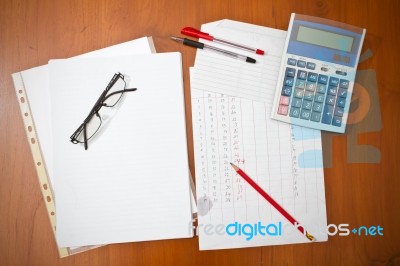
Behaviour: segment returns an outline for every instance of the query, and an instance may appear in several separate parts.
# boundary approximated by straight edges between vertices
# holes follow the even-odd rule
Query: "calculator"
[[[346,125],[355,79],[357,66],[366,30],[342,23],[321,18],[292,13],[290,21],[279,73],[271,116],[274,119],[293,124],[321,130],[344,133]]]

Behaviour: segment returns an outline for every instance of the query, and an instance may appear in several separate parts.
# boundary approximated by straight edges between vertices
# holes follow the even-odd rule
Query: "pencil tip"
[[[306,233],[306,237],[312,242],[316,242],[316,238],[307,232]]]
[[[233,170],[238,171],[239,169],[236,165],[231,162],[230,161],[230,165],[235,169]]]

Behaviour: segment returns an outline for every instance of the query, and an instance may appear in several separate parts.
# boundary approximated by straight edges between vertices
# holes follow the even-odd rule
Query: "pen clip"
[[[209,35],[208,33],[205,33],[198,30],[194,28],[190,27],[186,27],[181,30],[181,32],[182,34],[193,37],[205,39],[211,41],[213,41],[214,37]]]

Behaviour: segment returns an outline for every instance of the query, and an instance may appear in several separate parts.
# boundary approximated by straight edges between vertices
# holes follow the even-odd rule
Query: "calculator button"
[[[339,82],[339,79],[334,77],[330,77],[329,82],[329,86],[338,86]]]
[[[348,97],[347,96],[347,92],[348,93],[347,89],[339,88],[338,92],[338,96],[344,98]]]
[[[297,79],[295,83],[295,87],[298,88],[304,89],[306,84],[306,81],[298,79]]]
[[[294,84],[294,78],[290,77],[285,77],[284,82],[284,86],[287,86],[292,87]]]
[[[281,96],[280,99],[279,105],[280,103],[280,105],[284,105],[288,106],[290,101],[290,97],[286,96]]]
[[[307,81],[306,90],[311,91],[313,91],[314,92],[316,87],[316,83],[312,83],[308,82]]]
[[[329,70],[329,69],[325,67],[321,67],[321,71],[326,72]]]
[[[328,95],[326,98],[326,105],[330,105],[333,106],[335,103],[335,96]]]
[[[288,114],[292,117],[299,118],[300,112],[300,108],[298,108],[292,107],[290,111],[290,114]]]
[[[317,112],[321,113],[322,111],[323,104],[318,102],[314,102],[312,110],[316,112]]]
[[[288,106],[284,105],[279,105],[278,110],[278,112],[277,113],[281,115],[285,115],[285,117],[288,113]]]
[[[302,99],[304,95],[304,90],[297,88],[295,88],[294,93],[294,97]]]
[[[344,112],[344,108],[337,106],[336,107],[334,113],[335,116],[338,116],[342,117]]]
[[[332,125],[335,126],[340,127],[342,123],[342,117],[340,117],[334,116],[332,121]]]
[[[334,96],[336,96],[337,92],[338,88],[337,90],[337,87],[333,87],[329,86],[328,90],[328,94]]]
[[[329,105],[325,105],[324,108],[323,115],[322,113],[322,118],[321,122],[325,124],[331,124],[333,115],[333,106]]]
[[[286,74],[285,72],[286,77],[294,77],[296,72],[297,71],[293,68],[288,68],[290,67],[286,68]]]
[[[325,98],[325,94],[317,93],[316,92],[315,98],[315,102],[323,103]]]
[[[340,71],[338,70],[337,69],[336,74],[344,76],[348,75],[346,74],[348,73],[344,71]]]
[[[326,91],[326,85],[321,84],[317,84],[316,92],[317,91],[319,93],[325,93]]]
[[[300,114],[300,118],[305,120],[309,120],[311,115],[311,111],[303,109],[302,109]]]
[[[314,70],[316,66],[316,64],[311,62],[307,62],[306,67],[308,69]]]
[[[287,63],[288,65],[292,65],[295,66],[297,62],[297,60],[292,58],[288,58]]]
[[[298,60],[297,62],[297,66],[303,68],[307,67],[306,66],[306,62],[302,60]]]
[[[293,106],[291,107],[295,107],[300,108],[302,105],[302,100],[298,98],[293,98],[292,103],[291,105]]]
[[[310,120],[316,122],[320,122],[321,117],[321,113],[316,112],[312,112],[311,115],[311,116]]]
[[[307,100],[313,101],[314,97],[314,92],[310,91],[305,91],[304,95],[304,99]]]
[[[327,84],[328,80],[328,76],[327,75],[323,75],[321,73],[318,77],[318,83],[321,84]]]
[[[341,88],[348,89],[349,85],[349,81],[344,79],[340,79],[339,86]]]
[[[297,77],[299,79],[305,80],[307,77],[307,72],[302,70],[298,70]]]
[[[292,88],[287,86],[283,86],[281,95],[287,96],[291,96],[292,90]]]
[[[316,82],[318,78],[318,74],[311,72],[310,73],[309,71],[307,80],[311,82]]]
[[[312,101],[306,100],[304,100],[302,105],[302,109],[311,110],[312,105]]]
[[[340,107],[344,107],[343,108],[345,107],[346,99],[344,98],[339,97],[337,100],[337,101],[336,105]]]

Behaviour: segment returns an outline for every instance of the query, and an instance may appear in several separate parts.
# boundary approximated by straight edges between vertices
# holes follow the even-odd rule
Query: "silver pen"
[[[206,49],[214,51],[230,57],[232,58],[241,60],[250,63],[256,63],[256,60],[250,57],[243,55],[239,54],[226,50],[212,46],[199,42],[188,39],[187,38],[171,37],[172,40],[182,43],[189,46],[201,49]]]

